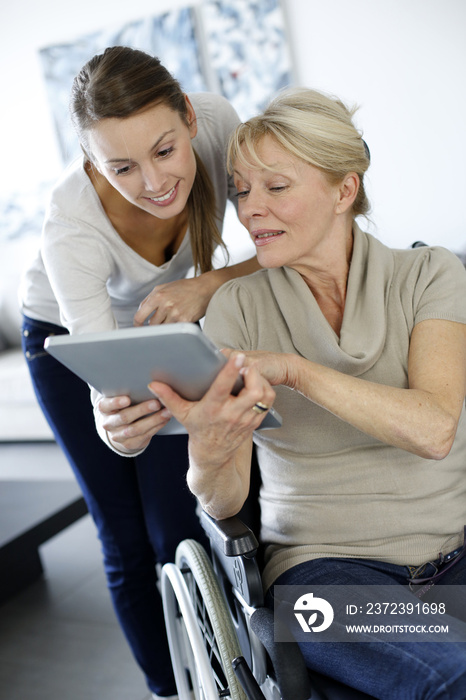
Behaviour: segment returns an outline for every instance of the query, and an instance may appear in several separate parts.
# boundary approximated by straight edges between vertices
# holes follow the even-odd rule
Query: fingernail
[[[156,401],[150,401],[148,405],[149,410],[154,411],[154,412],[159,410],[160,408],[160,402]]]
[[[164,410],[160,412],[160,416],[164,418],[170,418],[172,417],[172,413],[167,409],[165,408]]]
[[[245,356],[243,353],[239,353],[241,354],[236,355],[234,360],[236,368],[240,368],[243,366],[245,358]]]
[[[152,390],[154,389],[152,389],[150,384],[148,384],[147,387],[151,393],[155,396],[155,398],[159,399],[158,395]]]

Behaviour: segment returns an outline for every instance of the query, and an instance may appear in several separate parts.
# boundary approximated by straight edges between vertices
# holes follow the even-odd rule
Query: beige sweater
[[[441,461],[428,460],[384,444],[358,430],[286,387],[278,387],[275,406],[283,417],[283,428],[256,433],[262,480],[261,496],[262,519],[261,540],[267,544],[264,583],[266,589],[287,568],[316,557],[355,557],[418,565],[462,544],[462,532],[466,519],[466,418],[463,411],[455,443],[448,457]],[[407,388],[407,360],[411,332],[415,324],[426,319],[441,319],[466,323],[466,273],[459,259],[444,248],[390,249],[355,226],[355,240],[340,338],[333,332],[300,274],[288,268],[265,270],[225,284],[213,297],[207,313],[205,331],[219,347],[292,352],[345,373],[382,384]]]

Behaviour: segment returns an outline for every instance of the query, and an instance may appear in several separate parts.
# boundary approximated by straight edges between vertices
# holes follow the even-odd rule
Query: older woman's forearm
[[[198,451],[190,441],[189,458],[190,465],[187,475],[188,486],[197,499],[204,510],[215,519],[223,519],[237,514],[246,500],[249,490],[250,470],[252,443],[239,450],[231,457],[223,462],[213,463],[204,449]]]
[[[296,371],[291,386],[312,401],[358,429],[385,443],[407,450],[427,459],[443,459],[450,451],[455,435],[461,407],[459,402],[456,410],[442,403],[438,396],[427,391],[418,389],[403,389],[375,383],[343,374],[337,371],[308,361],[301,358],[296,358]]]

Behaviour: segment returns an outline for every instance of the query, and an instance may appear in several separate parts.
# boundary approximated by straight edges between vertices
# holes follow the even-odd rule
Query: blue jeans
[[[38,401],[58,443],[64,452],[74,472],[96,526],[102,546],[104,566],[111,596],[119,621],[137,661],[145,674],[149,688],[160,695],[170,695],[176,692],[166,637],[161,599],[156,586],[156,563],[162,564],[173,560],[177,544],[183,539],[191,537],[203,541],[204,535],[195,512],[196,501],[187,488],[185,477],[188,465],[187,436],[155,436],[143,454],[134,458],[119,456],[103,443],[96,431],[88,385],[43,350],[44,339],[49,335],[68,333],[64,328],[24,317],[23,326],[23,348]]]
[[[464,700],[466,696],[466,642],[386,642],[382,641],[344,642],[298,642],[304,656],[307,667],[381,700]],[[377,585],[402,585],[406,587],[413,569],[384,562],[356,559],[325,558],[312,560],[296,566],[285,572],[275,581],[275,585],[346,585],[350,586]],[[466,584],[466,557],[449,570],[436,586],[451,585],[459,586]],[[449,616],[461,639],[466,639],[466,622]],[[423,576],[432,576],[438,568],[429,562],[423,570]],[[267,597],[267,604],[273,608],[273,586]],[[464,617],[464,596],[460,606],[459,615]]]

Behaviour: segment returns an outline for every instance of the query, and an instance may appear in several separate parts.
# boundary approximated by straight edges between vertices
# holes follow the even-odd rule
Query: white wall
[[[461,0],[288,0],[289,18],[300,82],[334,93],[362,106],[356,120],[362,128],[372,154],[369,182],[369,193],[373,202],[372,216],[381,239],[395,246],[403,246],[419,239],[461,250],[466,248],[466,2]]]
[[[418,239],[459,250],[466,248],[466,80],[466,3],[462,0],[315,0],[284,0],[299,83],[337,94],[349,102],[361,105],[357,120],[371,149],[372,159],[368,188],[373,204],[374,231],[390,245],[405,246]],[[3,3],[0,12],[0,93],[1,97],[0,122],[2,165],[0,169],[0,196],[13,191],[31,191],[37,182],[57,177],[61,167],[47,105],[37,50],[48,45],[68,41],[106,26],[190,4],[198,4],[203,0],[82,0],[78,2],[17,0],[13,3]]]

